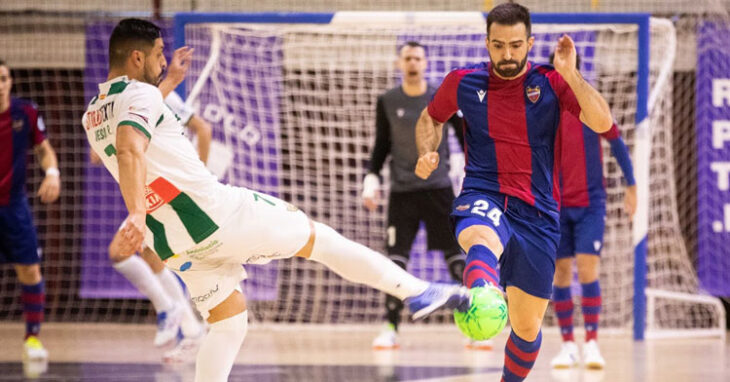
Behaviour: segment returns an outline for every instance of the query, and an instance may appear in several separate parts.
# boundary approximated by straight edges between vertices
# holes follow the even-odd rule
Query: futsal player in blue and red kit
[[[23,352],[23,359],[27,361],[46,360],[48,355],[38,338],[41,323],[43,319],[45,299],[44,286],[39,266],[40,254],[25,189],[27,152],[32,146],[46,175],[38,191],[38,195],[43,203],[51,203],[57,199],[60,191],[60,182],[56,154],[42,132],[46,129],[36,106],[29,101],[10,97],[12,80],[8,66],[0,59],[0,263],[13,263],[20,282],[26,330]]]
[[[512,331],[506,345],[502,382],[523,381],[533,366],[541,344],[541,323],[551,295],[559,235],[559,192],[557,175],[559,127],[562,111],[571,113],[599,133],[609,130],[613,122],[606,101],[580,75],[576,68],[576,51],[572,39],[563,35],[557,43],[554,66],[527,63],[527,56],[534,43],[529,11],[521,5],[505,2],[488,13],[486,43],[491,62],[454,70],[448,74],[430,104],[422,113],[416,128],[416,138],[420,156],[416,166],[416,174],[426,179],[437,166],[439,159],[436,149],[441,139],[442,124],[458,110],[462,111],[467,126],[465,133],[467,162],[462,192],[454,202],[452,214],[457,240],[467,255],[463,280],[467,287],[500,285],[506,292]],[[499,261],[500,273],[495,272]]]
[[[626,183],[624,203],[626,212],[632,217],[636,207],[636,188],[631,159],[615,123],[606,133],[597,134],[568,112],[563,112],[560,129],[561,139],[560,179],[561,201],[560,219],[561,235],[557,256],[552,298],[563,340],[563,346],[558,355],[552,359],[551,366],[555,368],[570,368],[578,365],[578,349],[573,337],[573,313],[574,307],[571,291],[573,257],[575,257],[582,294],[581,305],[586,333],[583,351],[583,362],[587,368],[600,369],[606,365],[597,344],[597,334],[601,303],[601,293],[599,281],[599,257],[603,244],[606,213],[606,189],[603,175],[601,137],[609,142],[611,150],[623,173]],[[580,68],[579,56],[575,67]]]

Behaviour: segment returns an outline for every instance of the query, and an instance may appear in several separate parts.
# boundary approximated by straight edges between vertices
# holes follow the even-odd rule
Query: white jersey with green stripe
[[[147,228],[146,243],[164,259],[194,246],[213,234],[234,210],[227,201],[232,199],[235,188],[219,183],[200,160],[193,146],[184,135],[184,129],[177,116],[164,102],[160,90],[152,85],[121,76],[99,85],[99,94],[91,100],[83,117],[83,123],[89,144],[118,183],[119,172],[115,149],[117,128],[122,125],[132,126],[149,138],[149,144],[145,154],[146,170],[146,186]]]

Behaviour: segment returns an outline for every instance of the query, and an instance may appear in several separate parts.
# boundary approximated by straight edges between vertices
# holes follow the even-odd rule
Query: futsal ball
[[[472,301],[469,308],[465,313],[454,309],[454,317],[457,327],[468,337],[476,341],[481,341],[489,339],[495,336],[501,332],[505,326],[507,321],[507,304],[501,292],[497,289],[493,287],[476,287],[468,290],[472,297]]]

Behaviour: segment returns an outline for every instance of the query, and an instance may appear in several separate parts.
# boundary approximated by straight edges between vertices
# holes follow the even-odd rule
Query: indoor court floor
[[[401,332],[401,349],[393,351],[372,351],[369,344],[380,326],[325,326],[303,325],[288,326],[252,325],[231,374],[230,381],[253,382],[319,382],[324,381],[371,382],[487,382],[500,380],[504,344],[509,331],[505,330],[495,341],[495,350],[466,350],[464,340],[455,327],[406,325]],[[152,346],[154,325],[98,324],[80,323],[72,324],[47,323],[43,326],[41,338],[51,354],[47,372],[33,380],[42,381],[97,381],[182,382],[193,381],[193,365],[163,365],[160,360],[163,351]],[[549,360],[560,349],[559,333],[548,329],[544,334],[543,343],[537,363],[526,381],[645,382],[673,382],[730,381],[730,346],[727,340],[713,339],[679,339],[633,342],[629,337],[598,333],[607,366],[603,371],[591,371],[580,368],[565,370],[550,370]],[[25,381],[21,352],[23,325],[19,323],[3,323],[0,327],[0,381]],[[576,338],[582,338],[582,332],[576,331]],[[35,365],[26,365],[31,373]]]

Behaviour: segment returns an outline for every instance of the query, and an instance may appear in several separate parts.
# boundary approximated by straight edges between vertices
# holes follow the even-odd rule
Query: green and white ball
[[[454,311],[454,317],[457,327],[469,338],[477,341],[481,341],[489,339],[500,333],[506,325],[508,314],[506,302],[501,292],[497,289],[493,287],[476,287],[469,290],[472,296],[472,304],[466,312]]]

